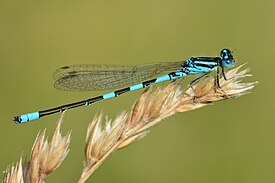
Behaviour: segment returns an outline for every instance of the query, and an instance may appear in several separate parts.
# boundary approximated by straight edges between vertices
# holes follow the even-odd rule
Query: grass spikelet
[[[249,93],[251,89],[255,86],[256,82],[242,83],[241,79],[245,77],[250,76],[247,69],[240,71],[241,66],[240,66],[226,72],[227,80],[222,77],[219,79],[221,88],[217,88],[215,85],[215,79],[212,75],[208,75],[200,79],[192,85],[184,89],[181,88],[182,84],[182,79],[177,80],[164,87],[158,87],[154,92],[151,87],[147,88],[133,105],[129,114],[122,112],[113,122],[109,120],[104,122],[102,113],[96,116],[93,120],[87,131],[86,144],[86,162],[81,176],[78,182],[81,183],[86,181],[89,177],[103,162],[113,151],[126,147],[132,143],[148,134],[151,127],[157,124],[164,119],[179,112],[184,112],[196,109],[207,105],[214,102],[237,97]]]
[[[3,183],[24,183],[23,176],[23,171],[22,160],[22,156],[19,161],[20,162],[17,162],[15,166],[13,164],[10,168],[9,166],[6,171],[4,171]]]
[[[58,167],[63,161],[69,152],[70,136],[71,133],[67,133],[63,138],[60,130],[63,119],[64,114],[63,112],[57,124],[52,137],[52,139],[49,143],[45,134],[46,130],[38,134],[32,147],[31,153],[29,159],[22,166],[22,157],[17,165],[9,168],[4,172],[4,176],[3,183],[21,182],[30,183],[28,182],[39,183],[45,182],[46,177]]]
[[[88,128],[86,138],[86,150],[85,148],[86,161],[85,166],[82,172],[82,174],[78,182],[85,182],[92,173],[108,156],[114,149],[118,143],[120,137],[125,128],[125,122],[127,118],[127,112],[122,112],[113,122],[108,119],[104,126],[102,126],[103,117],[102,113],[98,115],[97,114]]]

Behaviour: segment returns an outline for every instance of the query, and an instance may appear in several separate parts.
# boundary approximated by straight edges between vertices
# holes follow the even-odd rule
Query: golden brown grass
[[[103,114],[101,112],[99,115],[95,116],[87,131],[86,142],[86,148],[85,152],[86,156],[86,163],[82,172],[82,174],[78,182],[80,183],[85,182],[88,178],[103,162],[113,151],[123,148],[140,139],[146,135],[151,127],[157,124],[164,119],[179,112],[184,112],[196,109],[217,101],[238,97],[247,93],[255,86],[256,82],[246,83],[240,83],[241,79],[251,75],[247,74],[248,69],[238,72],[241,66],[227,72],[226,76],[230,79],[226,81],[221,77],[220,80],[221,89],[215,87],[215,79],[210,75],[201,79],[192,86],[188,86],[186,89],[182,89],[182,80],[180,79],[171,83],[167,86],[163,88],[159,86],[154,92],[150,87],[146,89],[132,107],[131,111],[129,113],[123,112],[113,121],[108,120],[104,122]]]
[[[15,166],[8,167],[4,173],[3,182],[6,183],[41,183],[45,182],[46,177],[52,172],[60,165],[67,155],[69,151],[68,147],[70,143],[70,134],[72,133],[68,133],[63,138],[61,135],[61,124],[63,120],[64,112],[58,121],[50,142],[49,143],[45,134],[45,129],[42,133],[38,133],[38,134],[32,147],[31,153],[28,160],[22,163],[22,157],[20,160]]]
[[[249,93],[251,89],[255,86],[256,82],[244,83],[240,81],[245,77],[250,76],[247,69],[240,71],[241,66],[228,71],[225,76],[230,79],[226,81],[222,78],[220,78],[221,89],[214,86],[215,81],[211,74],[201,79],[193,85],[182,89],[182,79],[177,80],[164,87],[159,87],[153,91],[151,87],[147,88],[132,106],[130,112],[123,112],[116,117],[113,121],[108,119],[101,113],[95,116],[87,130],[85,151],[86,161],[82,173],[78,182],[81,183],[86,181],[91,175],[104,161],[111,153],[122,148],[126,147],[137,140],[142,138],[149,133],[149,129],[164,119],[179,112],[184,112],[196,109],[212,103],[218,101],[234,98]],[[14,166],[9,167],[4,173],[4,177],[3,182],[44,182],[46,177],[55,169],[59,166],[66,156],[68,152],[68,148],[70,141],[70,132],[65,137],[61,137],[60,131],[61,117],[56,128],[51,142],[49,144],[45,138],[45,131],[37,136],[36,140],[33,146],[29,160],[22,165],[22,159]]]

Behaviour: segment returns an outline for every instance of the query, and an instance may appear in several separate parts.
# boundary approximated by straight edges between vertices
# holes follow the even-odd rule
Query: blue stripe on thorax
[[[212,66],[217,66],[217,62],[211,62],[207,61],[209,62],[205,61],[195,61],[193,62],[196,66],[196,64],[200,64]]]
[[[183,71],[188,75],[189,74],[200,74],[210,72],[215,69],[216,69],[216,68],[218,64],[217,62],[206,61],[202,61],[189,59],[188,60],[187,64],[183,67]]]

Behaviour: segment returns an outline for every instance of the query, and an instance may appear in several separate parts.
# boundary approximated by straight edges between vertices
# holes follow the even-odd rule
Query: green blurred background
[[[259,81],[257,87],[248,95],[235,99],[217,103],[194,111],[175,115],[153,128],[148,136],[125,149],[111,155],[87,182],[149,182],[228,183],[235,182],[246,183],[275,183],[275,144],[274,91],[274,83],[275,1],[271,0],[256,1],[252,0],[241,1],[235,0],[228,1],[212,0],[205,1],[179,0],[93,1],[38,1],[0,0],[0,57],[1,67],[0,78],[1,84],[0,125],[0,170],[4,170],[7,165],[17,161],[22,154],[25,158],[29,153],[36,134],[47,127],[49,136],[59,116],[55,115],[24,125],[15,125],[12,120],[13,116],[84,99],[101,94],[103,92],[67,92],[55,90],[51,74],[60,66],[85,63],[128,64],[137,64],[186,59],[191,56],[205,55],[216,56],[223,47],[235,49],[234,55],[237,59],[237,65],[248,63],[245,67],[250,67],[253,77],[249,81]],[[112,118],[121,111],[129,108],[142,91],[137,91],[112,100],[101,102],[89,107],[68,111],[63,126],[63,133],[73,130],[69,155],[58,169],[48,177],[47,182],[76,182],[82,170],[84,157],[84,141],[87,127],[95,113],[102,110]]]

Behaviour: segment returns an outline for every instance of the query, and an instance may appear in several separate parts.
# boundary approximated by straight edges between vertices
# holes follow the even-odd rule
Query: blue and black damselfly
[[[184,77],[188,75],[204,75],[214,70],[218,71],[216,81],[219,88],[219,68],[221,68],[224,79],[227,80],[224,72],[224,68],[229,68],[234,66],[235,61],[230,50],[228,49],[222,49],[220,53],[220,57],[192,57],[184,61],[174,62],[170,62],[154,64],[131,66],[113,65],[75,65],[62,67],[53,74],[53,78],[56,80],[55,87],[62,90],[81,91],[85,91],[106,90],[120,88],[124,86],[130,86],[125,88],[96,97],[77,102],[64,105],[46,110],[29,113],[14,117],[15,123],[25,123],[42,117],[61,112],[66,110],[89,105],[99,101],[116,97],[124,93],[147,87],[147,86],[169,80],[173,80]],[[156,76],[165,72],[168,74],[157,77]]]

